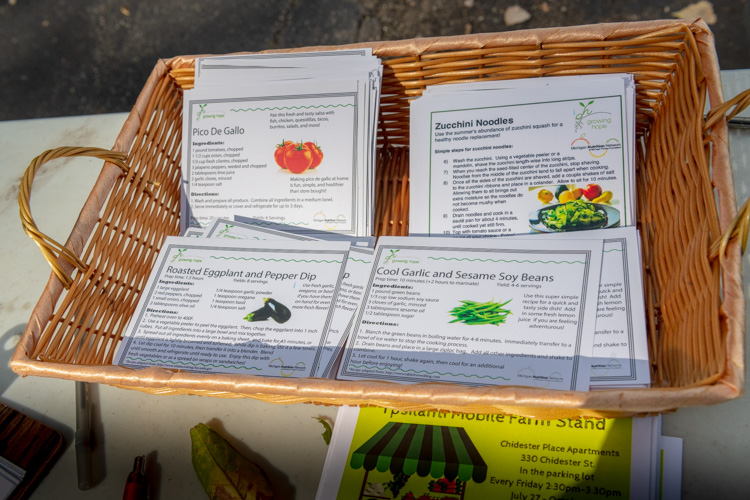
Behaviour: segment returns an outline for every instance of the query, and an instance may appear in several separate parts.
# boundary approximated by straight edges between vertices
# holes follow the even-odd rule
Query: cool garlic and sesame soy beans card
[[[411,102],[410,228],[411,234],[479,236],[556,232],[633,225],[635,212],[631,143],[632,88],[622,77],[604,78],[598,76],[591,80],[582,78],[576,83],[564,80],[557,85],[552,77],[542,86],[541,80],[516,82],[516,87],[478,92],[460,91],[446,96],[449,90],[427,94]]]
[[[522,385],[564,390],[589,390],[591,362],[602,256],[602,240],[560,240],[548,245],[539,245],[539,241],[502,238],[471,239],[381,237],[376,248],[372,270],[365,287],[362,305],[357,313],[339,369],[338,378],[351,380],[376,379],[407,383],[430,381],[455,382],[467,385]]]
[[[350,246],[349,242],[299,241],[284,240],[248,242],[189,237],[167,237],[115,357],[114,363],[133,368],[156,366],[202,372],[248,374],[276,377],[308,377],[316,371],[332,317]]]
[[[331,230],[350,235],[368,235],[372,225],[372,167],[374,156],[374,111],[379,100],[379,70],[357,72],[360,78],[347,74],[315,78],[301,69],[290,74],[290,69],[271,69],[246,81],[240,78],[219,84],[197,84],[195,89],[185,92],[183,120],[183,190],[182,219],[185,226],[205,226],[212,217],[242,216],[286,223],[312,229]],[[285,72],[281,81],[273,81],[277,71]],[[204,68],[203,75],[211,73]]]

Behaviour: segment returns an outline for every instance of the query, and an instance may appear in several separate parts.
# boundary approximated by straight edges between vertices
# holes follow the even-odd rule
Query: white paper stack
[[[508,236],[536,238],[538,247],[553,247],[560,242],[592,238],[603,243],[603,259],[594,345],[590,352],[592,389],[649,387],[650,379],[638,231],[634,228],[636,217],[635,188],[635,83],[631,74],[615,74],[525,79],[432,86],[411,104],[410,233],[430,236],[475,237]]]
[[[632,227],[580,232],[574,240],[562,234],[475,239],[399,237],[380,237],[369,277],[364,285],[362,305],[349,331],[338,377],[347,380],[376,379],[405,383],[432,381],[448,381],[471,385],[515,385],[572,390],[649,387],[650,375],[637,230]]]
[[[25,471],[8,460],[1,456],[0,457],[0,499],[12,498],[10,497],[16,487],[21,483],[25,475]]]
[[[135,368],[158,366],[201,372],[255,374],[273,377],[295,377],[318,376],[329,373],[335,357],[344,343],[346,330],[361,299],[362,285],[370,267],[374,238],[349,236],[325,231],[300,233],[278,224],[283,230],[267,227],[262,221],[244,222],[214,217],[205,228],[188,236],[167,238],[116,356],[114,363]]]
[[[356,316],[340,366],[338,378],[350,380],[376,379],[402,383],[430,382],[453,382],[471,386],[516,385],[563,390],[589,391],[602,255],[602,240],[559,241],[547,247],[539,247],[536,241],[506,238],[458,239],[453,238],[381,237],[376,248],[372,270],[364,290],[362,306]]]
[[[591,357],[591,389],[636,388],[649,387],[651,379],[647,340],[647,333],[642,276],[639,233],[635,227],[622,227],[573,233],[556,233],[518,238],[540,241],[540,238],[563,240],[574,238],[579,239],[591,239],[603,242],[602,266],[597,307],[596,329]]]
[[[382,73],[380,61],[367,49],[352,51],[224,56],[197,59],[195,88],[185,92],[183,104],[182,233],[189,227],[205,227],[212,217],[233,217],[237,215],[289,224],[300,228],[333,231],[348,235],[365,236],[372,234],[375,142]]]
[[[432,237],[382,237],[372,250],[372,164],[381,71],[379,61],[363,51],[217,57],[197,60],[196,87],[185,96],[184,187],[184,237],[168,239],[114,362],[135,368],[156,365],[194,370],[290,377],[321,376],[352,380],[383,380],[402,383],[451,382],[473,386],[518,385],[563,390],[648,387],[650,380],[638,234],[634,226],[633,83],[631,75],[539,79],[429,88],[412,106],[411,233]],[[300,134],[309,132],[330,145],[321,163],[298,169],[296,154],[307,146]],[[261,150],[278,133],[279,151]],[[273,312],[274,300],[285,309],[283,317]],[[284,146],[284,140],[297,134],[296,143]]]
[[[156,366],[201,372],[261,375],[271,377],[308,377],[316,373],[330,323],[335,311],[336,299],[348,256],[350,244],[344,241],[323,241],[291,239],[250,241],[225,238],[167,237],[114,359],[114,364],[137,368]]]

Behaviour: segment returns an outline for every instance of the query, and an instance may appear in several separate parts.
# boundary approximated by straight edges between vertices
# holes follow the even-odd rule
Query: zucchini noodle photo
[[[563,204],[541,210],[540,215],[541,222],[548,228],[555,231],[569,231],[600,228],[606,226],[608,222],[607,214],[605,210],[592,203],[588,203],[582,200],[574,200]]]

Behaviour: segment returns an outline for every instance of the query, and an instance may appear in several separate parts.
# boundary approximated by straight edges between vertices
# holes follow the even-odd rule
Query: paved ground
[[[184,54],[215,53],[376,40],[392,40],[415,37],[503,31],[519,29],[666,18],[699,0],[495,0],[284,0],[280,1],[232,0],[217,1],[177,0],[138,1],[134,0],[0,0],[0,120],[129,111],[157,58]],[[716,22],[712,25],[721,66],[725,69],[750,68],[750,0],[713,0]],[[522,24],[507,26],[504,17],[508,6],[519,5],[532,16]]]

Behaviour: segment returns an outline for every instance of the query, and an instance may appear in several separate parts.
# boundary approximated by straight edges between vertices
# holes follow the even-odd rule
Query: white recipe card
[[[381,237],[375,252],[372,271],[339,370],[339,379],[376,379],[407,383],[427,381],[456,382],[468,385],[521,385],[566,390],[588,390],[602,255],[602,242],[589,240],[542,242],[502,238],[484,239],[407,238]]]
[[[356,311],[361,303],[363,292],[372,267],[374,249],[351,247],[345,270],[344,278],[341,283],[337,300],[334,316],[327,334],[317,376],[328,377],[335,372],[334,365],[348,337]]]
[[[602,271],[597,310],[597,318],[591,367],[591,388],[650,387],[650,368],[643,287],[638,232],[637,228],[631,226],[572,233],[559,233],[531,236],[509,237],[513,239],[524,239],[550,245],[550,240],[594,239],[603,241]]]
[[[198,89],[185,92],[183,120],[183,164],[182,217],[183,225],[205,227],[211,218],[238,215],[297,225],[312,229],[329,230],[351,235],[364,235],[367,215],[359,200],[366,199],[365,190],[369,185],[364,166],[370,151],[366,144],[365,110],[367,106],[364,83],[355,81],[330,82],[287,82],[258,84],[250,88]],[[322,151],[323,155],[313,156],[313,150]]]
[[[487,236],[592,229],[634,224],[633,173],[629,155],[632,123],[628,118],[631,100],[625,80],[619,76],[610,78],[581,79],[575,84],[568,80],[554,85],[555,79],[547,79],[548,84],[492,91],[446,93],[429,93],[411,103],[410,136],[411,151],[410,172],[410,230],[412,234],[437,235]],[[570,217],[557,212],[558,204],[550,205],[556,199],[561,206],[573,201],[579,202],[567,207]]]
[[[241,241],[201,238],[167,237],[113,363],[134,368],[157,366],[201,372],[233,373],[283,377],[304,377],[314,373],[323,347],[325,333],[333,315],[336,297],[350,246],[348,242],[296,241]]]

